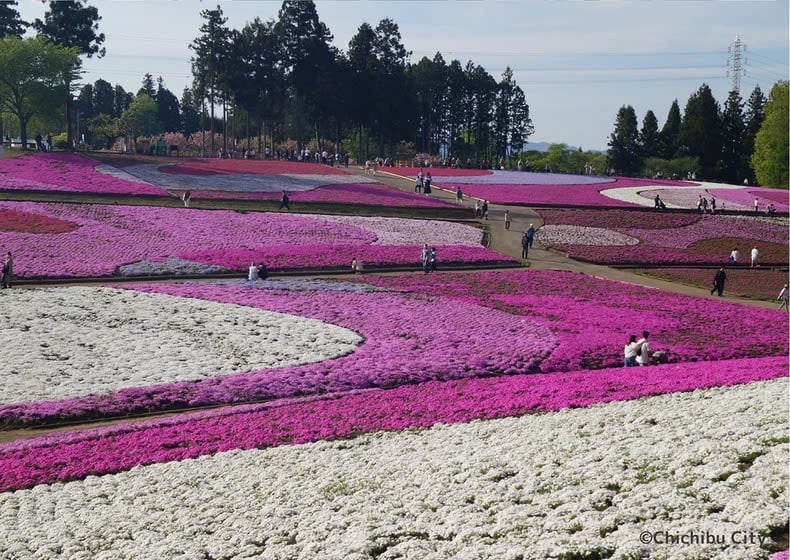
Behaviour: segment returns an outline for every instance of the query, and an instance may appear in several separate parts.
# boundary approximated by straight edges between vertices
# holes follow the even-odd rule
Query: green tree
[[[57,103],[57,96],[63,96],[67,88],[67,80],[72,78],[80,62],[76,49],[59,46],[40,37],[24,39],[10,36],[0,39],[0,111],[4,110],[16,116],[19,122],[21,140],[25,147],[27,140],[27,124],[34,115],[42,109]]]
[[[105,55],[105,48],[101,46],[105,39],[104,33],[98,33],[100,17],[97,8],[90,6],[85,6],[81,0],[50,0],[49,9],[45,14],[44,20],[36,19],[33,26],[40,35],[60,45],[77,49],[79,54],[91,57],[95,54],[100,58]]]
[[[688,155],[699,158],[701,176],[708,179],[716,177],[717,166],[721,155],[721,119],[719,105],[713,96],[709,86],[703,83],[701,87],[691,96],[687,102],[681,125],[681,131],[682,155]]]
[[[177,132],[182,130],[181,116],[180,111],[180,105],[176,96],[164,86],[164,82],[160,75],[156,93],[156,99],[158,111],[158,120],[161,124],[165,132]]]
[[[190,48],[195,54],[192,59],[192,71],[195,81],[194,91],[201,108],[207,102],[210,112],[211,152],[215,151],[214,134],[215,121],[214,116],[215,104],[218,98],[218,91],[221,68],[221,60],[227,47],[227,42],[229,31],[225,25],[227,21],[219,4],[216,9],[200,11],[203,22],[200,28],[201,35],[192,42]]]
[[[642,161],[640,156],[639,133],[636,113],[631,105],[621,107],[617,115],[614,132],[610,135],[608,155],[608,166],[615,169],[619,175],[633,176],[642,170]]]
[[[49,9],[45,13],[44,20],[36,19],[33,25],[39,35],[62,46],[77,49],[78,55],[84,55],[90,58],[95,54],[99,59],[105,55],[105,48],[101,46],[105,39],[104,33],[98,33],[100,17],[97,8],[84,5],[82,0],[50,0]],[[66,98],[65,107],[67,138],[68,145],[73,147],[72,120],[72,100],[71,87],[74,80],[69,80],[67,74],[66,79]]]
[[[678,149],[680,141],[681,119],[681,115],[677,98],[675,99],[670,108],[664,125],[660,134],[660,154],[662,158],[668,160],[674,157]]]
[[[780,81],[773,86],[764,109],[764,119],[761,127],[755,138],[755,147],[751,162],[759,184],[769,186],[779,187],[787,189],[789,184],[788,169],[790,154],[789,145],[790,131],[788,125],[788,97],[790,93],[789,81]]]
[[[123,87],[117,84],[114,89],[114,100],[113,117],[120,117],[123,112],[127,110],[131,103],[134,96],[130,92],[126,92]]]
[[[750,183],[754,183],[756,178],[751,163],[751,158],[754,152],[755,139],[764,119],[764,108],[766,101],[765,97],[758,84],[756,85],[747,102],[745,113],[745,129],[743,142],[744,150],[748,165],[746,170],[747,178]]]
[[[5,0],[0,3],[0,39],[6,36],[13,36],[21,38],[29,24],[21,19],[19,13],[15,7],[18,5],[17,0]]]
[[[271,20],[266,22],[256,18],[242,29],[241,40],[244,47],[242,62],[244,66],[241,76],[243,82],[237,90],[237,96],[247,111],[247,115],[254,114],[258,138],[258,146],[262,150],[267,124],[274,131],[274,120],[281,116],[285,94],[285,85],[283,72],[280,63],[282,59],[281,48],[275,29],[275,22]]]
[[[661,149],[661,140],[656,117],[652,110],[648,110],[643,120],[643,124],[640,133],[641,154],[643,158],[655,157],[659,156]]]
[[[318,108],[321,102],[321,97],[329,93],[321,86],[327,83],[325,74],[335,60],[329,47],[333,37],[324,23],[320,21],[314,2],[310,0],[284,0],[278,14],[275,30],[281,44],[283,56],[282,60],[293,106],[291,113],[293,118],[292,127],[298,149],[300,150],[306,137],[305,125],[310,122],[317,129],[319,119]]]
[[[120,117],[120,128],[123,133],[130,136],[135,143],[139,136],[153,136],[162,133],[161,123],[158,122],[157,117],[158,113],[156,101],[145,93],[141,93],[134,98],[128,108]]]
[[[100,113],[89,122],[91,133],[92,143],[107,148],[111,148],[116,140],[120,135],[120,126],[119,119],[113,117],[105,113]]]
[[[156,90],[153,77],[150,73],[146,73],[143,78],[141,84],[141,88],[138,90],[137,95],[145,94],[154,99],[156,99]]]
[[[737,90],[732,90],[729,94],[722,113],[721,134],[721,142],[722,148],[720,166],[721,177],[725,182],[736,183],[740,182],[745,175],[747,166],[746,162],[747,158],[744,149],[743,141],[745,129],[743,117],[743,102]]]
[[[102,79],[97,79],[93,85],[93,109],[96,116],[102,114],[110,116],[114,116],[114,93],[113,86],[108,82]]]
[[[188,87],[185,87],[183,91],[180,105],[181,107],[181,127],[185,135],[188,136],[199,130],[199,112],[193,101],[192,92]]]

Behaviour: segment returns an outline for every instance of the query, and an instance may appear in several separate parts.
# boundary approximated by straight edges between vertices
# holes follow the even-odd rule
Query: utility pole
[[[741,41],[740,37],[736,35],[735,39],[728,47],[727,75],[732,81],[732,90],[740,93],[740,83],[741,77],[746,76],[746,65],[747,61],[744,54],[746,50],[746,44]]]

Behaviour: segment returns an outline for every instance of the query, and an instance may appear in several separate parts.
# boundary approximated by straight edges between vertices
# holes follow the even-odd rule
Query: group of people
[[[750,267],[755,268],[759,266],[759,251],[757,247],[752,247],[750,254],[750,258],[751,262]],[[728,259],[731,263],[737,263],[740,257],[739,249],[733,248]]]
[[[268,278],[268,271],[264,263],[258,263],[260,264],[251,263],[251,264],[248,270],[248,281],[265,280]]]
[[[488,221],[488,215],[489,207],[488,200],[477,200],[475,204],[475,218],[483,218]]]
[[[421,167],[415,179],[414,193],[418,193],[431,194],[431,185],[433,180],[430,172],[425,173]]]
[[[435,272],[437,265],[437,252],[435,247],[429,247],[427,243],[425,243],[421,252],[421,257],[422,265],[424,273]]]
[[[716,200],[712,195],[709,202],[707,198],[700,195],[697,204],[697,210],[701,213],[705,214],[709,210],[711,214],[714,214],[716,210]]]
[[[48,134],[45,141],[40,133],[35,136],[36,149],[39,151],[45,151],[47,152],[52,151],[53,143],[51,134]]]
[[[653,351],[648,341],[649,335],[649,331],[643,331],[641,338],[637,339],[637,335],[630,335],[627,343],[624,348],[624,367],[643,366],[649,365]]]
[[[536,231],[536,229],[533,224],[530,224],[528,229],[524,234],[521,241],[522,247],[522,258],[524,259],[528,258],[528,253],[533,244]]]

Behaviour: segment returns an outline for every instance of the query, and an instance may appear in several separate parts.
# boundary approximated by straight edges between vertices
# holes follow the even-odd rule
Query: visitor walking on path
[[[530,224],[528,229],[526,233],[527,240],[528,242],[529,248],[532,248],[536,231],[536,230],[533,224]]]
[[[504,215],[505,229],[509,231],[511,223],[511,218],[509,210],[506,210]]]
[[[185,191],[182,195],[182,200],[185,208],[189,208],[190,206],[191,192],[189,191]]]
[[[757,248],[755,246],[751,251],[751,268],[754,268],[759,266],[758,261],[759,256],[759,252]]]
[[[463,194],[462,190],[460,186],[458,186],[456,192],[456,200],[458,204],[463,204]]]
[[[8,252],[5,259],[2,269],[2,288],[12,288],[13,262],[12,253]]]
[[[726,273],[724,267],[721,267],[717,272],[714,277],[713,283],[713,287],[710,293],[712,296],[714,292],[718,292],[718,296],[721,297],[723,294],[724,287],[726,279]]]
[[[733,262],[737,262],[740,256],[739,252],[737,248],[733,248],[730,255],[729,260]]]
[[[421,252],[421,257],[422,265],[424,273],[429,273],[429,265],[431,254],[431,252],[426,242]]]
[[[789,295],[788,290],[788,286],[786,283],[779,294],[778,298],[781,302],[778,309],[783,309],[787,310],[790,309],[788,306],[788,301]]]
[[[484,219],[488,221],[488,201],[484,200],[482,204],[481,210],[481,214]]]
[[[523,236],[521,241],[522,249],[522,258],[527,260],[528,256],[529,248],[530,244],[527,235],[526,231]]]
[[[280,204],[278,210],[280,210],[284,208],[287,208],[290,212],[289,198],[286,192],[287,191],[282,191],[282,195],[280,200]]]

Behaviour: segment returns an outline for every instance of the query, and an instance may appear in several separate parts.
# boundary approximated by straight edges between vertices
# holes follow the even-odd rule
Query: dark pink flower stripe
[[[249,449],[333,439],[382,430],[395,430],[559,410],[648,396],[787,377],[787,358],[779,357],[708,363],[676,364],[646,368],[613,369],[549,375],[526,375],[442,382],[435,381],[388,390],[376,390],[293,403],[258,405],[78,433],[37,438],[0,447],[0,491],[8,491],[43,484],[123,471],[139,465],[181,460],[236,449]]]

